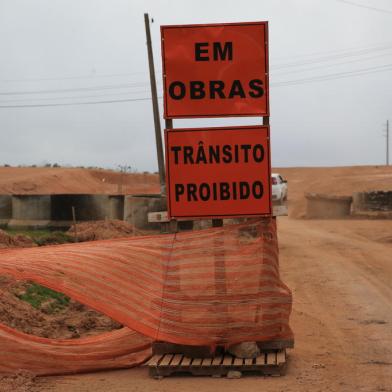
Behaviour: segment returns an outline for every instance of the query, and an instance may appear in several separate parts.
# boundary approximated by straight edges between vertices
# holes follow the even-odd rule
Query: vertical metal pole
[[[178,221],[175,219],[171,219],[167,226],[170,233],[174,233],[178,232]],[[169,130],[173,129],[173,120],[171,119],[166,119],[165,122],[165,126],[167,130]],[[166,196],[166,192],[164,193]],[[164,190],[166,191],[166,189]]]
[[[386,129],[386,164],[388,167],[389,163],[389,120],[387,120]]]
[[[77,229],[76,214],[75,207],[73,206],[71,207],[72,211],[72,216],[74,228],[75,240],[75,242],[78,242]]]
[[[153,57],[150,29],[150,24],[148,12],[144,14],[147,43],[149,66],[150,79],[151,89],[151,94],[153,109],[155,132],[156,143],[158,163],[159,175],[160,182],[161,188],[161,192],[164,193],[165,183],[165,170],[164,165],[163,150],[160,121],[157,91],[155,75],[155,71]]]

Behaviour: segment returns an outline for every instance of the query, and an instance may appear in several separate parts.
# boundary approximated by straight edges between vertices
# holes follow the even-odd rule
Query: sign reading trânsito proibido
[[[184,129],[166,130],[166,153],[169,211],[169,216],[179,218],[224,217],[263,215],[271,214],[270,193],[270,174],[269,129],[264,126],[250,127],[236,127],[201,129]]]

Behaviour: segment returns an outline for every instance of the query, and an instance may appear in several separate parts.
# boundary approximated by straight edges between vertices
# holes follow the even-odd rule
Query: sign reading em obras
[[[165,118],[215,117],[234,116],[269,116],[267,22],[253,23],[171,26],[161,26],[163,66]],[[165,129],[168,204],[169,218],[210,218],[263,215],[271,215],[270,155],[269,126],[247,126],[194,129]]]
[[[267,21],[257,23],[172,26],[161,26],[163,66],[164,100],[164,109],[165,118],[207,117],[232,116],[269,115],[267,28]]]

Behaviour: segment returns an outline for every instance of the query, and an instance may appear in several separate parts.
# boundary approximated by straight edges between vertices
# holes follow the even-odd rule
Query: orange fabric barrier
[[[288,322],[292,299],[290,290],[281,282],[279,274],[276,223],[275,219],[263,219],[242,224],[204,230],[165,235],[127,238],[67,245],[0,251],[0,275],[10,275],[18,279],[31,280],[63,293],[125,325],[128,328],[94,337],[69,341],[58,341],[30,336],[0,325],[0,372],[18,368],[34,371],[39,374],[61,373],[127,366],[139,363],[148,356],[148,338],[189,345],[226,345],[243,341],[260,341],[293,338]]]
[[[91,337],[71,340],[59,340],[42,338],[21,333],[0,324],[0,373],[13,373],[22,370],[27,370],[37,375],[47,375],[76,373],[106,369],[124,368],[138,365],[146,360],[151,354],[151,344],[149,339],[125,327],[119,330]]]

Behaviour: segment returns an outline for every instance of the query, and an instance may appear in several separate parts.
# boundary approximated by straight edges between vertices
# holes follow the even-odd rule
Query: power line
[[[384,64],[384,65],[359,69],[350,71],[342,72],[311,77],[272,83],[270,85],[274,87],[278,87],[295,85],[306,84],[316,82],[338,79],[374,73],[379,72],[383,72],[392,70],[392,64]],[[31,104],[9,105],[0,105],[0,108],[11,108],[34,107],[68,106],[77,105],[102,104],[109,103],[126,102],[143,101],[151,99],[146,97],[142,97],[140,98],[114,99],[101,101],[75,102],[42,104]],[[67,97],[49,98],[50,99],[63,99],[86,98],[94,98],[99,96],[79,96],[75,97]],[[48,99],[48,98],[35,98],[41,100]],[[5,103],[8,101],[0,101],[0,103]],[[125,94],[132,93],[130,92],[125,92]],[[121,94],[117,92],[113,94]],[[16,101],[14,100],[10,102]]]
[[[383,72],[392,70],[392,64],[388,64],[378,67],[371,67],[354,71],[337,73],[333,74],[329,74],[317,77],[300,79],[275,83],[271,83],[270,86],[277,87],[305,84],[316,82],[338,79],[356,76],[360,76],[365,74],[369,74],[379,72]],[[147,97],[141,98],[125,99],[113,100],[86,102],[63,103],[43,104],[32,104],[10,105],[0,105],[0,109],[11,108],[45,107],[60,106],[88,105],[95,104],[104,104],[124,102],[144,101],[152,99]],[[162,96],[157,98],[162,99]]]
[[[385,65],[365,68],[352,71],[340,72],[341,73],[327,74],[313,77],[309,78],[304,78],[295,80],[278,82],[269,84],[272,86],[278,87],[283,86],[303,84],[321,81],[325,81],[330,80],[345,78],[355,76],[360,76],[366,74],[381,72],[392,70],[392,64],[387,64]]]
[[[336,49],[324,51],[311,52],[287,56],[274,56],[274,58],[280,59],[282,60],[292,58],[303,58],[315,56],[322,55],[340,54],[348,52],[353,52],[365,50],[370,50],[374,49],[381,48],[392,45],[392,42],[381,42],[383,43],[379,43],[368,46],[359,46],[361,47],[356,46],[339,49]]]
[[[1,83],[16,82],[25,82],[48,81],[67,80],[86,79],[107,78],[114,77],[118,77],[136,75],[142,74],[147,75],[146,71],[138,71],[136,72],[128,73],[108,74],[88,75],[72,76],[50,77],[31,78],[11,79],[6,79],[0,80]]]
[[[355,2],[346,0],[336,0],[336,1],[347,4],[353,6],[370,10],[384,13],[391,14],[392,14],[392,10],[389,10],[381,8],[363,5],[364,4],[359,4]]]
[[[392,50],[392,43],[388,42],[389,43],[380,44],[375,46],[359,47],[354,48],[310,53],[297,56],[293,58],[309,57],[310,56],[321,55],[321,57],[315,59],[290,62],[286,63],[281,63],[271,67],[276,69],[281,68],[285,68],[293,66],[299,66],[332,60],[341,58],[348,57],[370,53],[374,51]],[[0,83],[17,82],[51,81],[62,80],[77,80],[115,77],[128,76],[142,74],[147,75],[146,71],[136,71],[131,73],[104,74],[98,75],[73,76],[38,78],[8,79],[0,80]],[[146,81],[146,87],[148,84]]]
[[[392,46],[391,43],[386,44],[373,47],[361,48],[349,51],[341,52],[334,55],[326,55],[310,60],[291,62],[279,64],[271,67],[273,72],[285,73],[286,69],[287,69],[322,63],[318,66],[312,68],[314,69],[334,66],[332,65],[324,65],[323,63],[349,57],[363,56],[373,52],[391,50]],[[0,95],[27,95],[50,94],[91,91],[108,90],[143,87],[148,87],[148,82],[134,82],[124,84],[84,87],[80,87],[60,89],[46,89],[38,90],[16,91],[10,91],[0,92]],[[389,55],[388,53],[375,55],[372,57],[379,57]],[[294,70],[286,72],[289,73],[303,72],[303,70]],[[348,61],[347,63],[355,62],[359,60]],[[43,100],[48,98],[38,98],[36,99]],[[69,78],[80,78],[78,76]],[[111,76],[109,75],[100,75],[103,76]],[[64,97],[58,97],[61,99]]]
[[[282,82],[272,83],[269,86],[278,87],[296,85],[331,80],[350,77],[379,72],[389,71],[392,70],[392,64],[389,64],[378,67],[372,67],[364,69],[354,71],[338,73],[334,74],[330,74],[318,77],[310,78],[306,78]],[[60,106],[88,105],[95,104],[104,104],[124,102],[145,101],[149,100],[152,98],[145,97],[141,98],[125,99],[113,100],[86,102],[63,103],[43,104],[34,104],[12,105],[0,105],[0,109],[11,108],[45,107]],[[162,99],[162,96],[157,98]]]
[[[102,98],[110,96],[122,96],[136,93],[135,91],[127,91],[123,92],[110,92],[107,94],[82,95],[72,96],[50,97],[38,97],[32,98],[36,101],[49,101],[61,99],[77,99],[98,98]],[[3,103],[21,102],[30,100],[30,98],[22,98],[18,99],[14,99],[0,100],[0,104]],[[138,93],[142,92],[146,93],[149,91],[145,90],[143,91],[137,91],[137,94]]]
[[[38,90],[18,91],[14,91],[0,92],[0,95],[20,95],[37,94],[60,93],[66,92],[85,91],[94,91],[99,90],[118,89],[128,88],[141,87],[145,87],[149,85],[144,82],[139,82],[137,83],[124,84],[114,85],[94,86],[90,87],[82,87],[76,88],[58,89]]]
[[[82,102],[64,103],[42,104],[34,104],[12,105],[8,105],[4,106],[0,105],[0,109],[9,108],[17,108],[42,107],[65,106],[91,105],[98,104],[103,104],[118,103],[125,102],[144,101],[151,100],[151,98],[149,97],[144,97],[142,98],[113,100],[99,101]],[[163,97],[159,97],[157,98],[161,98]]]
[[[289,68],[318,63],[327,62],[334,60],[339,60],[343,58],[360,56],[369,54],[375,52],[388,50],[392,50],[392,44],[385,45],[371,48],[353,50],[333,55],[325,55],[309,60],[304,60],[284,63],[280,64],[276,64],[275,66],[271,65],[271,68],[278,69]]]
[[[327,68],[349,64],[366,61],[368,60],[372,60],[375,58],[381,57],[390,56],[392,55],[392,53],[387,53],[385,54],[373,55],[370,57],[355,59],[348,61],[341,62],[329,64],[320,64],[312,67],[308,67],[300,69],[286,70],[281,71],[281,70],[274,71],[274,69],[271,70],[271,73],[278,75],[282,75],[294,73],[298,73]]]

